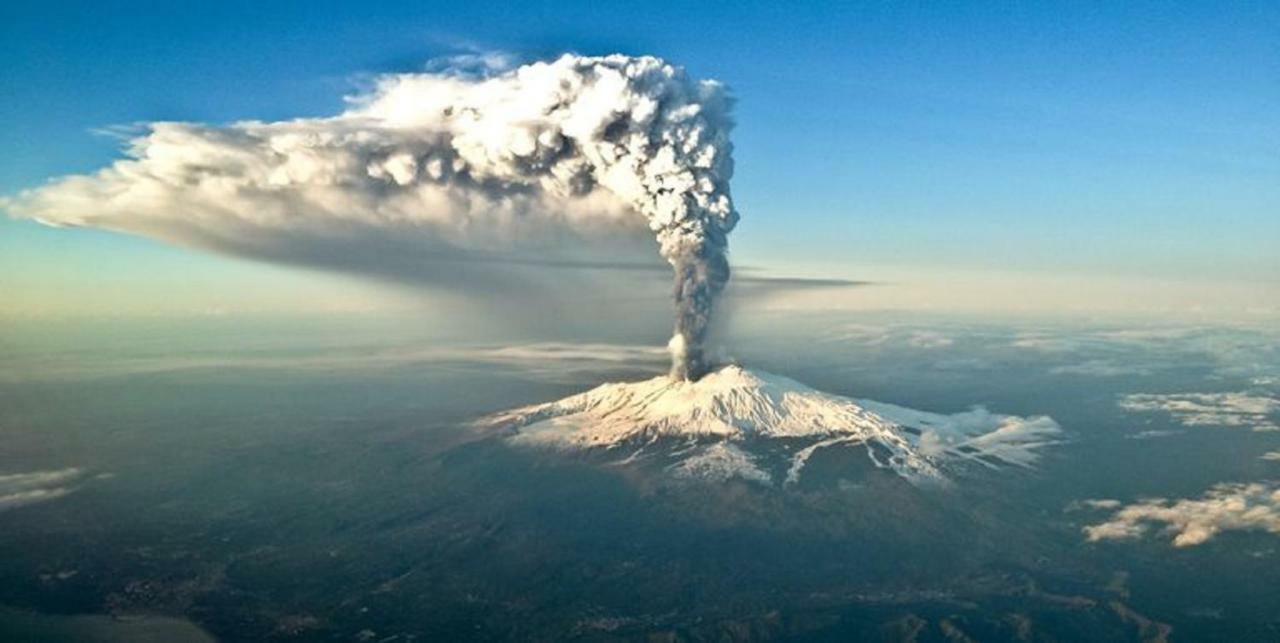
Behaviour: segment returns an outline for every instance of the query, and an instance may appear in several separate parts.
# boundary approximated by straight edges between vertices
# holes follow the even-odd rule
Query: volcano
[[[991,413],[982,407],[947,415],[823,393],[789,378],[730,365],[715,370],[694,382],[661,376],[641,382],[610,383],[558,401],[511,410],[483,419],[484,426],[503,429],[510,444],[613,457],[617,464],[655,458],[664,464],[664,470],[677,477],[710,480],[738,479],[770,485],[781,479],[783,485],[797,483],[812,457],[820,451],[839,449],[865,453],[870,464],[916,483],[948,483],[951,474],[972,465],[988,469],[1033,467],[1041,448],[1059,440],[1060,426],[1048,416],[1023,417]]]

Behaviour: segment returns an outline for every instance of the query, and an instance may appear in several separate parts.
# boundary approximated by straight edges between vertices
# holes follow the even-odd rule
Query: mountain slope
[[[1060,429],[1052,419],[1042,416],[1030,418],[992,414],[981,407],[948,416],[826,394],[784,377],[728,365],[694,382],[676,380],[663,376],[635,383],[610,383],[558,401],[513,410],[488,417],[483,423],[508,430],[511,443],[576,451],[617,451],[628,461],[664,448],[677,457],[668,469],[676,476],[706,479],[738,478],[770,484],[775,477],[767,466],[779,451],[785,453],[785,483],[795,483],[814,452],[826,448],[853,447],[864,449],[874,467],[891,470],[913,482],[944,480],[948,463],[967,461],[990,467],[1033,465],[1040,447],[1054,441]]]

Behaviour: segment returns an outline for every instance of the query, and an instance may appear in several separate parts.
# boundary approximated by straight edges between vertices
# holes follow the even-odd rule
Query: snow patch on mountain
[[[702,449],[695,455],[689,457],[670,467],[670,471],[677,477],[723,482],[733,478],[739,478],[747,481],[771,484],[772,476],[757,465],[756,458],[733,444],[726,442],[719,442]]]
[[[888,404],[825,394],[785,377],[728,365],[692,383],[663,376],[640,382],[610,383],[558,401],[516,409],[485,418],[482,424],[505,429],[512,444],[572,451],[618,451],[628,463],[660,451],[678,460],[668,468],[676,477],[724,480],[734,477],[769,484],[774,479],[762,462],[777,452],[785,453],[784,483],[797,483],[805,467],[818,450],[840,447],[862,447],[874,467],[891,470],[913,482],[944,481],[946,468],[962,461],[990,467],[1035,465],[1040,448],[1057,441],[1061,429],[1049,416],[1024,417],[994,414],[981,407],[950,415],[925,412]]]

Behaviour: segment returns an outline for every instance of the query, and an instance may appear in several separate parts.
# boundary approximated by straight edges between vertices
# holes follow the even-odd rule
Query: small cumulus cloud
[[[927,349],[948,347],[955,343],[953,339],[937,331],[915,331],[910,334],[907,339],[907,343],[913,347]]]
[[[1094,542],[1106,540],[1135,540],[1147,534],[1156,526],[1163,535],[1171,536],[1174,547],[1187,547],[1203,544],[1225,531],[1260,531],[1280,535],[1280,485],[1274,482],[1253,483],[1223,483],[1213,486],[1201,498],[1171,500],[1163,498],[1153,498],[1122,506],[1112,500],[1092,501],[1092,508],[1114,510],[1109,519],[1083,528],[1087,540]]]
[[[1086,499],[1072,502],[1066,507],[1066,511],[1071,512],[1090,509],[1097,510],[1113,510],[1118,508],[1124,504],[1120,501],[1115,499]]]
[[[1120,408],[1133,412],[1163,412],[1169,414],[1175,422],[1189,427],[1210,426],[1233,427],[1248,427],[1255,431],[1278,431],[1280,427],[1272,417],[1280,411],[1280,400],[1270,396],[1245,392],[1227,392],[1221,393],[1135,394],[1123,396],[1119,403]]]
[[[1138,440],[1145,440],[1183,434],[1186,430],[1146,430],[1140,432],[1125,436],[1127,439]]]

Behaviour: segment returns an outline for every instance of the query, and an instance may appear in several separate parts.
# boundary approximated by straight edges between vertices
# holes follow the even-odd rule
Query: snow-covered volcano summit
[[[1029,418],[993,414],[980,407],[952,415],[922,412],[892,405],[826,394],[784,377],[734,366],[723,367],[692,383],[663,376],[635,383],[610,383],[558,401],[518,409],[488,417],[483,423],[508,429],[512,443],[572,450],[617,452],[629,461],[674,446],[679,457],[668,468],[680,476],[725,479],[733,476],[767,483],[774,479],[765,461],[785,452],[785,481],[795,482],[811,456],[820,449],[842,446],[863,448],[875,467],[890,469],[913,481],[942,480],[948,462],[972,461],[991,467],[1034,464],[1037,448],[1053,441],[1061,429],[1045,415]]]

